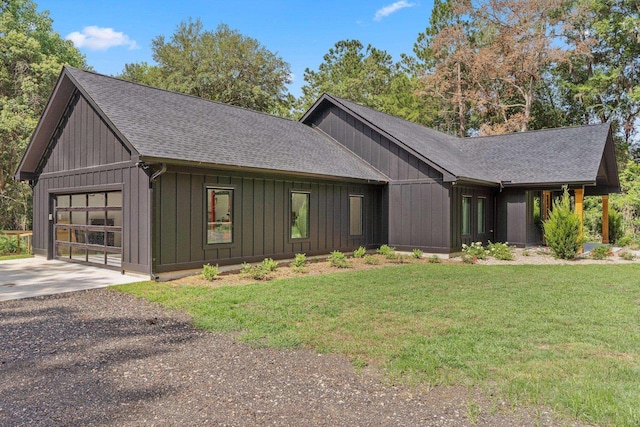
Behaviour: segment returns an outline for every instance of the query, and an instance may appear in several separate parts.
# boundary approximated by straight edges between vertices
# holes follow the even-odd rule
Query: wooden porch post
[[[609,213],[609,195],[603,195],[602,198],[602,244],[609,244],[609,223],[608,219]]]
[[[543,221],[548,221],[550,211],[552,206],[552,202],[551,191],[543,191],[542,193],[541,212],[541,216]],[[546,240],[543,229],[542,238],[542,242],[546,245]]]
[[[584,189],[574,189],[575,199],[575,213],[579,216],[580,220],[580,226],[579,239],[582,239],[583,231],[583,203]],[[578,253],[583,253],[583,246],[581,243]]]

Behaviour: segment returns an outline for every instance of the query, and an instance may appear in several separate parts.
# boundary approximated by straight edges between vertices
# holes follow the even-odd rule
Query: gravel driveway
[[[549,413],[540,409],[507,410],[503,402],[466,388],[443,387],[424,392],[384,385],[374,372],[356,373],[348,360],[339,356],[318,354],[309,350],[285,351],[252,348],[236,341],[232,337],[201,332],[190,325],[186,316],[112,290],[100,289],[0,303],[0,426],[81,426],[102,425],[125,426],[248,426],[252,425],[333,426],[508,426],[559,425]]]

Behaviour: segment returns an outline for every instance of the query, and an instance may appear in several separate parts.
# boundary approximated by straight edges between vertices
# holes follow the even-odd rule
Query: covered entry
[[[53,200],[54,218],[53,230],[54,238],[54,255],[55,259],[119,268],[122,264],[122,191],[111,191],[107,192],[98,192],[56,195]]]

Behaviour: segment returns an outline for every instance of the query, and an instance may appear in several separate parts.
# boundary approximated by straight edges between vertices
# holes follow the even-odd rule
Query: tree
[[[52,28],[52,21],[46,12],[38,12],[35,3],[30,0],[6,0],[0,4],[0,229],[28,228],[30,220],[30,191],[28,186],[11,180],[31,135],[44,108],[63,65],[67,64],[86,69],[85,59],[70,41],[63,40]]]
[[[127,64],[122,76],[134,81],[263,112],[286,115],[291,108],[293,100],[286,87],[291,80],[290,65],[280,57],[263,46],[255,39],[243,35],[224,24],[220,24],[215,31],[204,30],[202,22],[198,19],[180,23],[168,42],[164,36],[158,36],[152,40],[153,59],[157,62],[158,66],[151,66],[145,63],[137,64]]]
[[[425,61],[424,89],[426,93],[446,101],[456,113],[458,132],[462,137],[468,133],[467,122],[475,117],[482,133],[489,134],[528,130],[538,88],[550,67],[568,60],[568,52],[554,43],[561,21],[563,0],[540,0],[524,2],[517,0],[488,0],[475,4],[467,0],[437,1],[430,25],[419,37],[415,53]]]
[[[303,95],[298,101],[297,112],[303,113],[325,92],[375,109],[420,123],[427,124],[429,120],[424,113],[428,111],[422,100],[417,94],[417,79],[414,74],[416,64],[409,58],[404,56],[401,62],[395,64],[391,55],[370,45],[365,47],[359,40],[340,40],[323,57],[323,61],[316,70],[305,69],[304,76],[305,84],[302,88]]]

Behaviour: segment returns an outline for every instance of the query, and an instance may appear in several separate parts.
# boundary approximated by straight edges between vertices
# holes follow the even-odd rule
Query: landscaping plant
[[[471,245],[462,244],[462,249],[463,255],[467,255],[473,257],[477,259],[486,259],[488,252],[483,246],[481,242],[472,242]]]
[[[413,249],[412,252],[412,256],[417,259],[421,259],[423,255],[423,251],[419,249]]]
[[[602,245],[604,246],[598,246],[592,249],[590,253],[589,254],[590,258],[600,260],[606,259],[614,255],[611,249],[611,246],[607,245]]]
[[[576,256],[583,242],[581,231],[580,219],[578,215],[571,210],[571,205],[569,193],[565,186],[563,196],[559,199],[554,201],[553,206],[548,218],[543,224],[546,242],[554,257],[564,259],[574,259]]]
[[[377,253],[387,257],[390,255],[396,254],[395,253],[395,248],[389,246],[385,244],[381,246],[380,247],[380,248],[376,250]]]
[[[515,257],[513,253],[513,248],[509,246],[505,243],[495,243],[489,242],[487,249],[489,256],[499,260],[513,260]]]
[[[345,254],[339,251],[332,251],[330,255],[327,259],[332,267],[341,268],[346,268],[350,267]]]
[[[307,263],[306,253],[297,253],[299,254],[295,254],[295,256],[294,260],[291,264],[291,266],[294,270],[298,271],[303,270]]]
[[[365,264],[373,265],[377,265],[381,263],[380,262],[379,258],[369,254],[365,254],[363,259],[364,259]]]
[[[353,254],[354,258],[361,258],[366,254],[366,250],[364,247],[360,246],[358,249],[354,250]]]
[[[442,263],[441,262],[441,258],[434,254],[428,258],[428,262],[434,264]]]
[[[218,276],[220,272],[219,271],[218,265],[213,266],[210,264],[205,264],[204,266],[203,264],[203,269],[202,274],[205,279],[209,281],[213,281]]]

